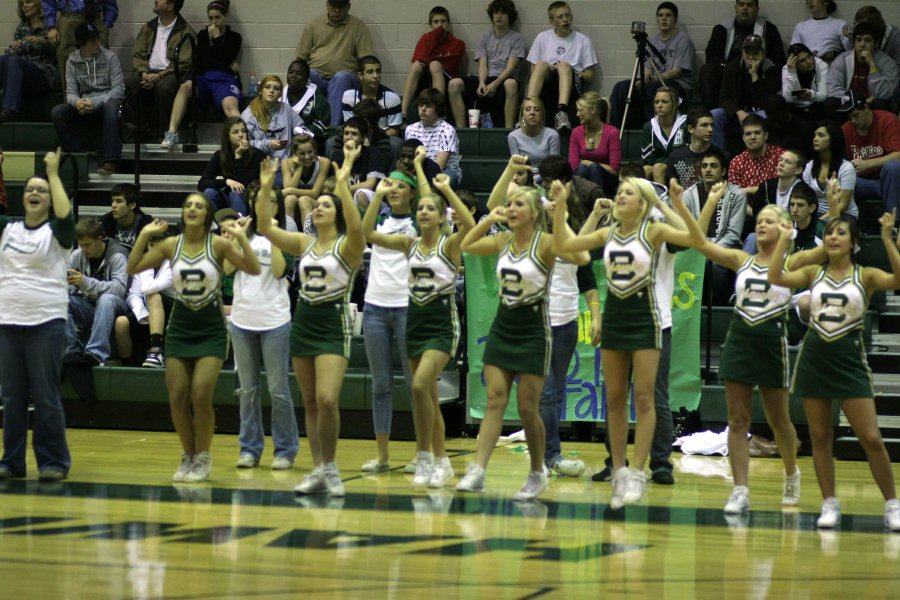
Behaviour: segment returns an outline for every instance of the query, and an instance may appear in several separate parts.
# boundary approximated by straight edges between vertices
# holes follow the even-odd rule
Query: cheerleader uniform
[[[421,237],[412,244],[409,253],[409,292],[410,302],[408,307],[406,336],[407,354],[410,358],[418,357],[428,350],[438,350],[453,356],[456,352],[460,336],[460,326],[454,297],[457,275],[457,267],[445,252],[445,245],[448,239],[447,235],[442,235],[437,244],[428,254],[421,254]]]
[[[767,281],[768,267],[757,264],[755,255],[748,258],[737,271],[735,286],[736,301],[732,319],[722,349],[719,374],[721,379],[749,385],[758,385],[763,388],[788,388],[787,333],[787,314],[790,306],[791,290],[785,287],[772,285]]]
[[[340,257],[339,248],[346,236],[340,234],[329,248],[320,253],[316,248],[316,243],[310,244],[301,257],[299,269],[301,284],[298,301],[290,336],[290,354],[295,357],[336,354],[349,359],[352,323],[347,304],[356,272]]]
[[[618,226],[611,228],[604,252],[604,260],[607,276],[608,293],[604,307],[603,324],[601,335],[601,348],[627,351],[651,348],[660,349],[662,342],[662,337],[654,283],[658,256],[647,236],[650,220],[645,220],[635,232],[623,237],[618,232]]]
[[[499,254],[496,270],[500,289],[500,304],[489,333],[482,362],[511,371],[546,376],[549,367],[552,336],[546,302],[551,272],[551,268],[540,259],[538,251],[542,234],[536,231],[527,249],[517,255],[513,251],[513,236]]]
[[[221,299],[222,268],[215,258],[213,247],[214,235],[209,233],[202,251],[194,256],[189,256],[183,251],[184,235],[178,235],[174,257],[171,262],[171,267],[176,298],[166,330],[166,352],[169,357],[182,358],[197,358],[210,356],[226,360],[228,352],[228,339]]]
[[[854,265],[850,274],[838,282],[828,275],[826,267],[821,268],[811,287],[810,317],[811,327],[805,336],[794,373],[792,392],[802,397],[837,399],[875,396],[871,370],[867,363],[863,338],[864,321],[868,303],[868,297],[861,278],[862,266]]]

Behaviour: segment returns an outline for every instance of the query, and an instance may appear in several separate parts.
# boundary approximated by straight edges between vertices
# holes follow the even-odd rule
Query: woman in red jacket
[[[417,44],[413,54],[411,67],[405,82],[401,105],[402,115],[406,116],[411,101],[415,99],[420,88],[420,82],[424,73],[430,73],[432,85],[426,85],[420,89],[432,87],[446,95],[447,82],[454,77],[458,77],[461,60],[465,52],[465,42],[453,36],[448,9],[441,6],[436,6],[429,12],[429,22],[431,29],[428,33],[422,35]]]

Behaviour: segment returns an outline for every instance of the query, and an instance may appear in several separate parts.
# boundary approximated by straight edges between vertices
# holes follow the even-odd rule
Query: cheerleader
[[[460,334],[460,328],[455,299],[455,285],[461,256],[460,243],[465,234],[475,226],[474,218],[451,188],[449,177],[439,173],[433,183],[443,196],[428,193],[417,201],[416,222],[421,236],[411,239],[409,235],[383,233],[374,228],[383,197],[390,195],[398,185],[393,172],[390,177],[381,181],[376,189],[374,201],[370,203],[362,223],[366,239],[376,245],[404,253],[409,257],[409,304],[406,322],[406,347],[412,379],[412,390],[417,442],[417,458],[413,486],[441,488],[453,477],[454,473],[445,450],[444,423],[439,404],[437,381],[440,373],[456,352]],[[457,231],[451,234],[447,214],[447,199],[459,218]]]
[[[166,332],[166,380],[173,423],[181,442],[183,453],[181,463],[173,476],[174,482],[202,482],[209,479],[212,468],[210,449],[214,428],[213,393],[222,365],[228,354],[228,338],[221,299],[222,265],[226,259],[237,268],[252,275],[260,274],[260,266],[243,230],[235,221],[224,226],[238,244],[210,232],[214,217],[214,209],[207,198],[199,193],[192,193],[185,199],[182,209],[182,235],[167,238],[146,251],[149,240],[166,232],[169,225],[165,220],[156,219],[141,230],[128,261],[128,275],[135,275],[147,269],[158,268],[167,258],[170,262],[176,296]]]
[[[608,209],[608,202],[600,198],[577,238],[565,228],[565,214],[558,210],[554,218],[554,239],[559,250],[571,252],[605,246],[604,261],[607,275],[608,293],[604,308],[601,342],[601,361],[607,393],[607,419],[613,467],[613,494],[609,505],[614,509],[638,502],[643,495],[647,477],[644,470],[655,430],[655,403],[654,392],[662,335],[656,303],[655,285],[657,257],[662,242],[688,246],[690,234],[665,223],[654,223],[648,218],[651,208],[657,207],[671,223],[680,223],[680,218],[660,200],[652,184],[646,180],[627,177],[621,181],[614,203],[612,225],[594,230],[599,219]],[[636,412],[635,451],[631,470],[625,465],[628,430],[627,402],[632,371]],[[680,187],[674,187],[669,191],[674,205],[683,204]]]
[[[782,267],[791,235],[790,228],[783,226],[768,274],[768,282],[774,285],[811,289],[811,326],[804,338],[793,376],[792,392],[802,398],[811,436],[814,467],[824,500],[817,524],[820,529],[838,528],[841,518],[840,504],[835,495],[835,479],[832,449],[833,440],[832,403],[837,399],[866,453],[870,468],[885,500],[884,525],[892,531],[900,531],[900,502],[897,498],[891,464],[877,424],[872,376],[866,360],[863,336],[865,316],[870,297],[877,290],[894,290],[900,287],[900,254],[892,237],[896,214],[885,213],[880,219],[882,240],[891,264],[892,274],[876,268],[859,266],[855,255],[860,233],[854,219],[842,216],[830,220],[824,232],[824,245],[828,259],[821,265],[811,265],[786,273]]]
[[[260,191],[256,202],[257,230],[281,250],[300,257],[299,269],[301,285],[290,337],[290,351],[294,371],[304,404],[306,427],[314,468],[295,488],[297,494],[323,494],[340,497],[346,493],[335,460],[340,423],[338,402],[349,358],[352,329],[348,300],[365,245],[360,226],[359,213],[351,198],[348,181],[353,164],[361,150],[350,142],[344,146],[345,161],[336,174],[336,194],[318,196],[312,214],[319,236],[288,232],[272,222],[271,194],[278,168],[278,160],[264,161],[260,175]]]

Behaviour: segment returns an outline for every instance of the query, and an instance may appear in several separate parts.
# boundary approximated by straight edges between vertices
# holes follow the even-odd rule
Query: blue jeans
[[[110,293],[101,295],[95,302],[82,296],[69,295],[69,318],[66,324],[65,331],[66,342],[64,362],[80,361],[84,353],[92,353],[105,362],[110,356],[110,338],[116,317],[126,314],[127,307],[123,298]],[[76,329],[91,326],[91,333],[87,344],[83,345]]]
[[[854,195],[856,201],[878,198],[884,200],[884,212],[890,212],[900,204],[900,160],[891,160],[884,164],[877,179],[857,177]]]
[[[726,131],[739,131],[739,123],[736,116],[729,116],[726,110],[721,108],[716,108],[711,110],[713,121],[713,132],[711,141],[712,145],[721,150],[726,150]],[[758,115],[765,119],[767,114],[763,110],[759,110],[748,113]]]
[[[751,232],[744,241],[742,250],[747,253],[752,255],[757,253],[757,236],[755,232]]]
[[[574,170],[573,174],[587,179],[600,185],[603,189],[604,193],[607,197],[611,197],[615,195],[618,184],[618,176],[608,171],[597,163],[592,163],[590,166],[581,164]]]
[[[3,97],[2,108],[11,110],[17,113],[21,112],[22,99],[23,95],[39,96],[51,92],[52,88],[42,70],[33,62],[23,57],[16,55],[1,55],[0,60],[0,86],[3,90]]]
[[[546,432],[546,442],[544,460],[546,465],[552,468],[553,464],[561,458],[559,426],[565,393],[566,379],[571,360],[576,348],[578,337],[578,325],[577,319],[566,324],[552,327],[551,365],[540,396],[539,413],[544,424]]]
[[[330,126],[335,127],[343,122],[342,98],[345,91],[352,89],[359,89],[359,80],[356,74],[349,71],[342,71],[335,73],[331,79],[325,79],[319,72],[314,69],[310,69],[310,80],[320,89],[326,93],[330,109]]]
[[[226,191],[213,188],[207,188],[202,192],[213,207],[214,212],[224,208],[232,208],[245,217],[249,212],[248,205],[243,195],[229,189]]]
[[[118,115],[121,99],[116,100],[112,99],[104,103],[102,107],[94,112],[86,115],[80,115],[73,105],[65,104],[59,104],[52,109],[51,116],[59,138],[62,150],[66,152],[85,152],[77,127],[88,125],[94,127],[99,123],[102,127],[101,146],[99,150],[100,157],[103,162],[117,162],[121,159],[123,143],[119,127]]]
[[[260,381],[261,360],[266,372],[268,389],[271,400],[271,427],[275,456],[293,461],[299,446],[299,434],[293,402],[289,386],[289,335],[291,326],[289,322],[277,328],[265,331],[255,331],[243,329],[232,323],[230,327],[234,350],[235,364],[240,384],[239,394],[241,422],[239,439],[241,452],[253,453],[257,460],[261,457],[264,447],[261,398],[259,387]]]
[[[65,417],[59,393],[63,354],[65,347],[65,321],[57,319],[35,326],[0,326],[0,386],[3,408],[3,437],[4,451],[0,464],[9,468],[14,476],[24,477],[26,473],[26,458],[28,423],[28,404],[30,395],[34,402],[33,448],[39,470],[54,468],[69,472],[71,460],[66,440]]]
[[[366,351],[372,379],[373,417],[375,434],[389,434],[391,430],[393,374],[392,355],[392,341],[399,355],[408,391],[411,380],[406,344],[407,307],[389,308],[366,304],[363,313],[363,329]]]

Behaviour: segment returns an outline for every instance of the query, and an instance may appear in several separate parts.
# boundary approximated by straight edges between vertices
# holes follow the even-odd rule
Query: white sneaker
[[[185,453],[182,457],[181,463],[172,477],[173,482],[184,482],[186,477],[191,470],[193,462],[192,457]]]
[[[177,146],[179,138],[177,132],[165,131],[164,138],[160,144],[161,149],[172,151]]]
[[[627,482],[630,477],[630,470],[626,467],[622,467],[614,473],[612,480],[613,493],[612,494],[609,505],[611,509],[618,510],[624,506],[624,495]]]
[[[246,452],[242,452],[239,457],[238,461],[236,463],[236,468],[253,468],[259,465],[259,461],[252,453]]]
[[[405,464],[405,465],[403,470],[405,474],[415,474],[417,465],[417,460],[418,459],[414,458]]]
[[[390,468],[389,462],[382,462],[377,459],[373,459],[368,461],[361,466],[361,471],[367,473],[380,473],[388,471]]]
[[[540,471],[530,471],[526,481],[522,487],[513,497],[514,500],[521,501],[530,501],[535,499],[543,493],[549,485],[549,481],[542,468]]]
[[[625,483],[622,499],[624,504],[628,505],[638,503],[644,495],[644,491],[647,478],[646,473],[642,470],[630,469],[628,478]]]
[[[824,529],[832,529],[836,528],[840,525],[841,517],[840,503],[837,498],[832,497],[824,499],[820,515],[817,521],[817,527]]]
[[[467,492],[471,492],[480,493],[484,491],[485,469],[473,463],[468,469],[465,476],[459,481],[456,487],[456,491]]]
[[[454,477],[454,472],[448,457],[444,457],[435,463],[431,477],[428,483],[428,488],[442,488],[448,481]]]
[[[343,497],[345,494],[345,490],[336,464],[332,462],[325,465],[322,472],[322,477],[328,496]]]
[[[568,115],[565,111],[558,111],[555,116],[554,120],[555,128],[558,131],[562,132],[573,129],[572,128]]]
[[[289,459],[285,457],[277,456],[273,460],[270,466],[271,470],[291,470],[294,464],[293,460]]]
[[[294,489],[295,494],[305,495],[322,494],[327,490],[322,475],[322,466],[316,466]]]
[[[583,473],[585,469],[585,464],[580,459],[560,459],[553,464],[552,468],[557,474],[569,477],[580,477]]]
[[[210,478],[212,467],[212,459],[209,451],[200,451],[195,457],[190,472],[184,476],[184,482],[189,482],[193,483],[206,481]]]
[[[415,475],[413,479],[413,487],[426,487],[430,481],[434,466],[434,460],[432,452],[418,452],[417,461],[417,465]]]
[[[793,475],[786,475],[784,479],[783,490],[782,505],[789,506],[794,506],[798,505],[800,497],[800,493],[801,473],[798,467]]]
[[[749,511],[750,507],[749,496],[749,490],[747,486],[735,486],[724,508],[724,512],[727,514],[738,514]]]
[[[885,505],[884,522],[886,528],[893,532],[900,532],[900,500],[896,499],[886,501]]]

